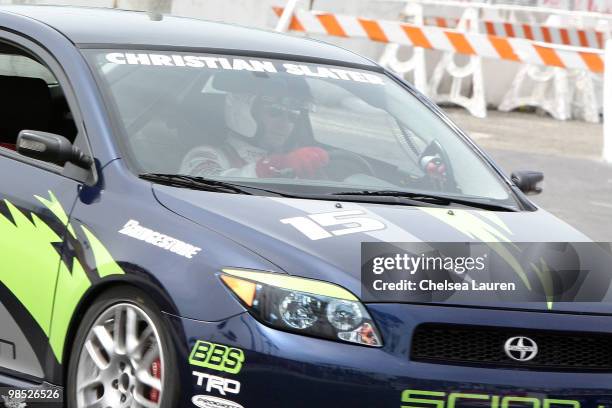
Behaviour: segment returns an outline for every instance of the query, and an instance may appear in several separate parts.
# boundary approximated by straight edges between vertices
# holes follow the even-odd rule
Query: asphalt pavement
[[[529,197],[538,205],[572,225],[596,241],[612,242],[612,165],[603,162],[600,157],[602,145],[602,125],[585,123],[580,121],[559,121],[533,113],[489,111],[486,119],[473,118],[466,111],[456,108],[446,108],[447,114],[483,148],[488,152],[508,175],[515,170],[536,170],[544,172],[545,177],[543,194]]]

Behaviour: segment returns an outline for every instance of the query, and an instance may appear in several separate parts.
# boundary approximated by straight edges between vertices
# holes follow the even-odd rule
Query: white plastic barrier
[[[283,32],[287,31],[291,22],[291,19],[296,7],[299,0],[289,0],[286,5],[281,15],[280,14],[279,20],[274,30],[278,32]]]
[[[477,55],[470,55],[467,63],[462,66],[458,66],[455,61],[456,52],[446,52],[434,70],[429,89],[429,94],[433,100],[439,103],[452,103],[463,107],[469,111],[473,116],[480,118],[485,118],[487,114],[485,92],[481,57]],[[479,18],[477,9],[468,8],[463,13],[458,25],[457,29],[462,32],[479,33]],[[448,93],[442,93],[440,90],[446,73],[450,76],[450,89]],[[468,87],[469,91],[467,96],[463,94],[464,86],[464,81],[469,81]]]
[[[524,65],[519,71],[512,84],[510,89],[506,94],[498,107],[498,111],[508,112],[524,106],[539,107],[558,120],[567,120],[571,118],[571,106],[569,98],[570,93],[568,79],[567,70],[554,67],[545,67],[534,65]]]
[[[594,83],[596,75],[585,70],[573,69],[563,69],[555,67],[544,67],[533,65],[525,65],[520,69],[511,86],[499,105],[498,110],[506,112],[525,106],[539,107],[544,110],[557,120],[568,120],[574,117],[579,117],[590,123],[599,123],[599,105]],[[569,21],[556,14],[547,18],[546,22],[547,32],[556,30],[560,41],[563,36],[564,32],[568,42],[570,42],[569,30],[565,28],[569,25]]]
[[[595,49],[603,49],[605,40],[610,37],[611,16],[602,14],[585,12],[574,12],[510,5],[494,5],[446,0],[412,0],[419,4],[434,7],[444,6],[450,8],[470,10],[480,9],[480,19],[473,23],[479,25],[479,31],[496,37],[513,38],[524,38],[547,43]],[[594,123],[599,123],[602,103],[599,91],[602,76],[582,69],[564,69],[547,66],[524,65],[520,69],[508,91],[498,105],[500,111],[510,111],[523,106],[531,106],[543,109],[556,119],[563,120],[578,118]],[[443,27],[456,26],[455,19],[427,16],[426,21],[434,25]],[[543,23],[537,21],[548,15]]]
[[[412,56],[405,60],[400,60],[399,54],[402,47],[397,43],[392,43],[386,46],[378,63],[404,77],[411,73],[413,77],[413,83],[418,90],[424,94],[428,94],[425,54],[425,49],[421,47],[412,47]],[[423,8],[420,4],[408,3],[404,9],[403,14],[404,19],[417,25],[424,25]]]

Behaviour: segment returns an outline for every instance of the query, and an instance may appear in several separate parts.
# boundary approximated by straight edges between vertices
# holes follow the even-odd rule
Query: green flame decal
[[[12,219],[0,215],[0,280],[14,295],[30,314],[48,338],[52,350],[58,362],[62,362],[65,340],[72,317],[82,297],[91,286],[91,282],[85,271],[85,267],[76,256],[69,260],[61,259],[57,249],[62,243],[62,238],[35,214],[31,214],[31,220],[8,200],[4,200]],[[124,273],[101,242],[86,227],[80,226],[83,233],[95,259],[98,278]],[[35,196],[67,229],[69,234],[76,239],[77,235],[73,226],[69,224],[69,218],[64,209],[53,193],[49,191],[49,199]]]

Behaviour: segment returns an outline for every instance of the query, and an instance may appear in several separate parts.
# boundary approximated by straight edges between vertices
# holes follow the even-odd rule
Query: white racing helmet
[[[255,95],[235,93],[228,93],[225,98],[225,120],[227,127],[236,133],[245,137],[251,138],[255,136],[257,129],[257,123],[252,114],[253,103],[255,99]]]
[[[254,138],[258,130],[259,108],[264,104],[272,104],[276,105],[281,109],[287,110],[298,114],[303,110],[312,110],[312,105],[309,101],[301,100],[292,94],[296,91],[290,87],[286,80],[265,78],[265,80],[258,78],[255,83],[251,82],[251,89],[253,89],[253,93],[235,92],[227,92],[225,100],[225,119],[227,127],[234,132],[248,138]]]

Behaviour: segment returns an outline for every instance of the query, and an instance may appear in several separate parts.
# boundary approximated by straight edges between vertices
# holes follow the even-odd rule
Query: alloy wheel
[[[162,387],[165,370],[161,343],[158,331],[151,319],[142,309],[131,303],[119,303],[108,308],[99,316],[89,330],[79,358],[76,379],[76,398],[78,407],[89,408],[155,408],[160,407],[163,392]]]

